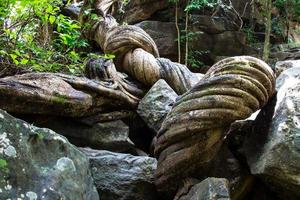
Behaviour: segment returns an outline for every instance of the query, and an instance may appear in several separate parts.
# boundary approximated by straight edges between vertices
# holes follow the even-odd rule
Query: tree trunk
[[[189,42],[188,29],[189,17],[189,13],[190,12],[186,11],[185,22],[185,33],[186,37],[185,44],[185,63],[186,67],[188,65],[188,61],[189,47]]]
[[[175,8],[176,6],[175,11],[175,22],[177,33],[177,40],[178,56],[178,63],[181,63],[181,52],[180,37],[180,30],[178,24],[178,3],[176,0]]]
[[[271,22],[271,14],[272,4],[272,0],[266,0],[265,7],[266,14],[267,14],[266,18],[266,22],[265,27],[266,27],[265,36],[264,46],[263,53],[263,60],[267,61],[269,57],[270,51],[270,37],[272,25]]]

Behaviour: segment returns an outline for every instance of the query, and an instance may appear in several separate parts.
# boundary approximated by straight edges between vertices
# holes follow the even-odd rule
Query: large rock
[[[153,14],[157,11],[168,7],[170,1],[166,0],[129,0],[123,8],[123,12],[119,13],[117,17],[118,21],[122,21],[127,23],[130,24],[142,21],[147,19]]]
[[[192,14],[190,20],[193,27],[196,27],[204,32],[208,33],[209,34],[218,34],[222,33],[226,31],[238,31],[238,27],[231,21],[223,17],[219,17],[215,16],[214,17],[207,15],[200,15]]]
[[[241,55],[245,52],[244,51],[246,44],[246,36],[244,33],[235,31],[226,31],[226,32],[219,34],[214,35],[213,37],[214,45],[212,51],[214,55],[223,56],[232,56]]]
[[[276,89],[278,90],[285,85],[285,87],[289,86],[289,84],[293,84],[300,81],[300,66],[298,67],[293,67],[283,71],[280,75],[276,80]]]
[[[272,189],[283,197],[283,199],[299,199],[300,195],[300,147],[300,84],[299,73],[297,78],[290,76],[284,76],[289,71],[298,70],[300,68],[292,68],[283,72],[278,78],[277,87],[278,92],[276,97],[266,108],[261,111],[256,120],[253,133],[247,138],[245,144],[244,143],[245,154],[252,173],[262,178],[270,187]]]
[[[230,194],[228,182],[226,179],[218,178],[208,178],[193,186],[186,195],[178,199],[180,200],[230,200]]]
[[[134,144],[129,138],[129,127],[125,123],[120,120],[108,122],[97,123],[91,126],[80,123],[68,118],[52,118],[48,117],[48,120],[42,120],[35,122],[40,126],[49,128],[62,135],[66,136],[71,142],[77,146],[85,147],[86,146],[97,149],[107,150],[119,152],[125,152],[134,148]]]
[[[2,110],[0,110],[0,199],[27,199],[34,200],[39,199],[52,200],[61,199],[84,200],[95,200],[99,199],[97,192],[94,186],[92,178],[90,173],[88,160],[85,155],[78,150],[63,137],[48,129],[38,128],[20,120],[14,118]]]
[[[157,199],[155,187],[153,183],[154,181],[154,172],[156,169],[156,159],[148,157],[137,156],[133,156],[128,154],[123,154],[115,153],[107,151],[101,151],[89,149],[81,149],[89,158],[93,178],[101,199],[104,200],[115,200],[119,199],[126,200],[153,200]]]
[[[287,60],[285,61],[280,61],[275,64],[275,68],[276,76],[278,77],[283,71],[294,67],[299,67],[300,69],[300,60]],[[295,72],[297,70],[291,70]],[[298,74],[299,77],[299,72],[297,72]]]
[[[138,26],[147,32],[154,40],[157,45],[160,55],[160,56],[168,58],[172,60],[177,60],[178,55],[177,48],[177,40],[176,42],[177,34],[175,24],[172,22],[149,21],[148,21],[144,21],[137,24],[135,25]]]
[[[236,27],[230,22],[224,18],[220,18],[200,15],[192,15],[191,25],[189,29],[191,34],[190,53],[196,60],[200,60],[207,64],[211,64],[215,62],[217,57],[224,56],[235,56],[242,55],[250,50],[249,49],[246,44],[246,37],[245,33],[238,31]],[[173,61],[177,61],[178,57],[177,46],[177,35],[175,23],[171,22],[149,21],[145,21],[135,25],[145,30],[154,40],[157,45],[160,55],[170,59]]]
[[[165,117],[169,111],[170,111],[178,96],[174,91],[165,81],[161,79],[161,80],[157,81],[148,92],[140,102],[138,106],[137,112],[146,123],[153,131],[158,132]]]

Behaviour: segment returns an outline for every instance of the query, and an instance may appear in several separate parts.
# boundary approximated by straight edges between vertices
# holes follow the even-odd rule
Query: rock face
[[[300,169],[300,133],[300,79],[290,76],[285,75],[292,71],[299,70],[299,68],[292,68],[285,71],[279,76],[277,84],[277,103],[275,98],[264,110],[263,109],[256,119],[253,133],[248,137],[244,145],[246,157],[251,170],[252,174],[257,175],[263,179],[271,188],[285,199],[299,199],[300,195],[300,177],[299,173]]]
[[[191,20],[191,25],[190,30],[193,34],[190,44],[191,52],[197,52],[202,55],[194,58],[202,60],[201,56],[205,58],[210,65],[215,62],[217,57],[224,56],[235,56],[244,54],[249,49],[246,45],[246,36],[243,32],[239,32],[237,27],[233,24],[224,18],[207,16],[201,15],[192,15]],[[177,47],[177,34],[174,22],[146,21],[144,21],[136,25],[145,30],[153,39],[157,45],[159,52],[162,56],[170,59],[176,61],[178,56]]]
[[[117,15],[118,21],[123,21],[128,23],[129,24],[135,23],[147,19],[153,14],[157,11],[166,8],[169,4],[170,3],[166,0],[129,0],[127,4],[123,7],[124,12],[118,16]]]
[[[159,128],[160,128],[163,121],[168,112],[170,111],[173,104],[178,96],[174,91],[165,81],[161,79],[161,80],[157,81],[145,96],[140,102],[138,106],[137,112],[142,118],[150,128],[156,132],[158,132]]]
[[[48,200],[59,199],[90,200],[95,200],[99,199],[97,192],[94,186],[92,178],[89,169],[88,160],[85,155],[78,150],[63,137],[48,129],[44,129],[38,128],[20,120],[14,118],[2,110],[0,110],[0,199],[31,199],[29,200],[44,199]]]
[[[134,156],[127,154],[123,154],[115,153],[107,151],[101,151],[89,149],[81,149],[89,158],[93,178],[101,199],[104,200],[114,200],[118,199],[127,200],[153,200],[157,199],[155,188],[153,182],[154,176],[154,172],[156,168],[156,161],[154,158],[138,156]]]
[[[62,135],[66,136],[71,142],[77,146],[83,147],[87,146],[98,149],[114,151],[119,152],[124,152],[130,149],[134,148],[134,144],[129,138],[129,127],[125,123],[120,120],[114,121],[109,122],[97,123],[91,126],[85,125],[70,119],[64,118],[55,118],[52,120],[44,120],[46,121],[37,125],[49,128]]]
[[[226,179],[218,178],[208,178],[203,181],[193,186],[190,190],[188,194],[180,198],[180,200],[230,200],[230,194],[229,189],[228,182]]]
[[[197,27],[197,28],[202,30],[209,34],[218,34],[222,33],[226,31],[237,31],[238,29],[238,27],[233,23],[227,19],[223,17],[213,17],[205,15],[193,15],[191,16],[191,20],[193,23],[193,27]]]
[[[175,60],[177,60],[177,54],[178,56],[177,48],[177,44],[176,40],[177,36],[175,24],[172,22],[149,21],[148,21],[144,21],[137,24],[135,25],[146,31],[155,41],[155,43],[159,46],[157,46],[161,57],[165,57],[170,59],[174,61]]]

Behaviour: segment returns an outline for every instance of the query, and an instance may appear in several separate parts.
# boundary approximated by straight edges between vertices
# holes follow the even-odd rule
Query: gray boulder
[[[63,137],[48,129],[38,128],[11,116],[4,111],[0,109],[0,199],[24,199],[35,200],[39,199],[52,200],[64,199],[73,200],[98,200],[99,198],[90,173],[88,160],[85,155],[78,150]]]
[[[173,104],[178,96],[174,91],[165,81],[161,79],[161,80],[157,81],[139,103],[138,107],[137,112],[145,122],[153,131],[158,132],[165,117],[169,111],[170,111]]]
[[[288,87],[290,85],[300,81],[300,66],[298,67],[294,67],[284,70],[276,80],[276,89],[277,91],[283,87],[281,86]]]
[[[101,199],[104,200],[153,200],[157,199],[157,196],[154,184],[154,172],[156,169],[156,159],[149,157],[137,156],[133,156],[128,154],[112,153],[114,152],[94,150],[85,148],[86,149],[81,149],[89,158],[93,178]]]
[[[254,124],[254,131],[246,139],[244,146],[245,154],[252,173],[262,178],[273,191],[277,192],[284,199],[299,199],[300,195],[300,127],[300,79],[296,79],[295,77],[285,76],[285,73],[289,70],[295,70],[295,68],[291,68],[282,73],[279,78],[280,82],[277,86],[278,91],[276,96],[270,104],[261,111]]]
[[[182,196],[179,200],[230,200],[230,195],[229,184],[227,180],[228,179],[218,178],[208,178],[193,186],[189,191],[187,195]]]
[[[280,61],[275,64],[275,70],[277,78],[283,71],[284,71],[291,68],[296,67],[300,68],[300,60],[287,60],[285,61]],[[298,77],[300,72],[296,72],[295,75],[297,75],[297,73],[298,73]]]

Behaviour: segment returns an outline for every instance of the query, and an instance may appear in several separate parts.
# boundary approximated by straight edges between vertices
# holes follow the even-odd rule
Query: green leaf
[[[46,10],[47,13],[52,13],[53,9],[53,6],[50,4],[48,4],[48,6]]]
[[[24,65],[26,65],[27,64],[29,60],[24,58],[21,60],[21,64]]]
[[[10,56],[13,60],[17,58],[18,56],[15,54],[9,54]]]
[[[0,55],[7,55],[8,53],[6,51],[2,50],[0,50]]]
[[[91,19],[94,20],[98,20],[99,19],[98,15],[93,13],[92,15],[91,13]]]
[[[41,65],[37,64],[33,64],[33,69],[34,69],[41,72],[42,70],[43,72],[43,67]]]
[[[69,71],[73,74],[77,73],[76,72],[76,70],[72,68],[69,68]]]
[[[55,16],[51,15],[49,18],[50,25],[51,24],[53,24],[55,22],[56,18]]]
[[[37,135],[38,139],[43,140],[44,138],[44,134],[41,132],[37,132]]]
[[[13,53],[14,51],[17,56],[21,56],[21,54],[19,50],[17,49],[13,51]]]
[[[7,161],[3,159],[0,159],[0,169],[3,168],[7,167]]]
[[[103,57],[103,58],[108,59],[114,59],[115,57],[115,55],[111,54],[105,54]]]

